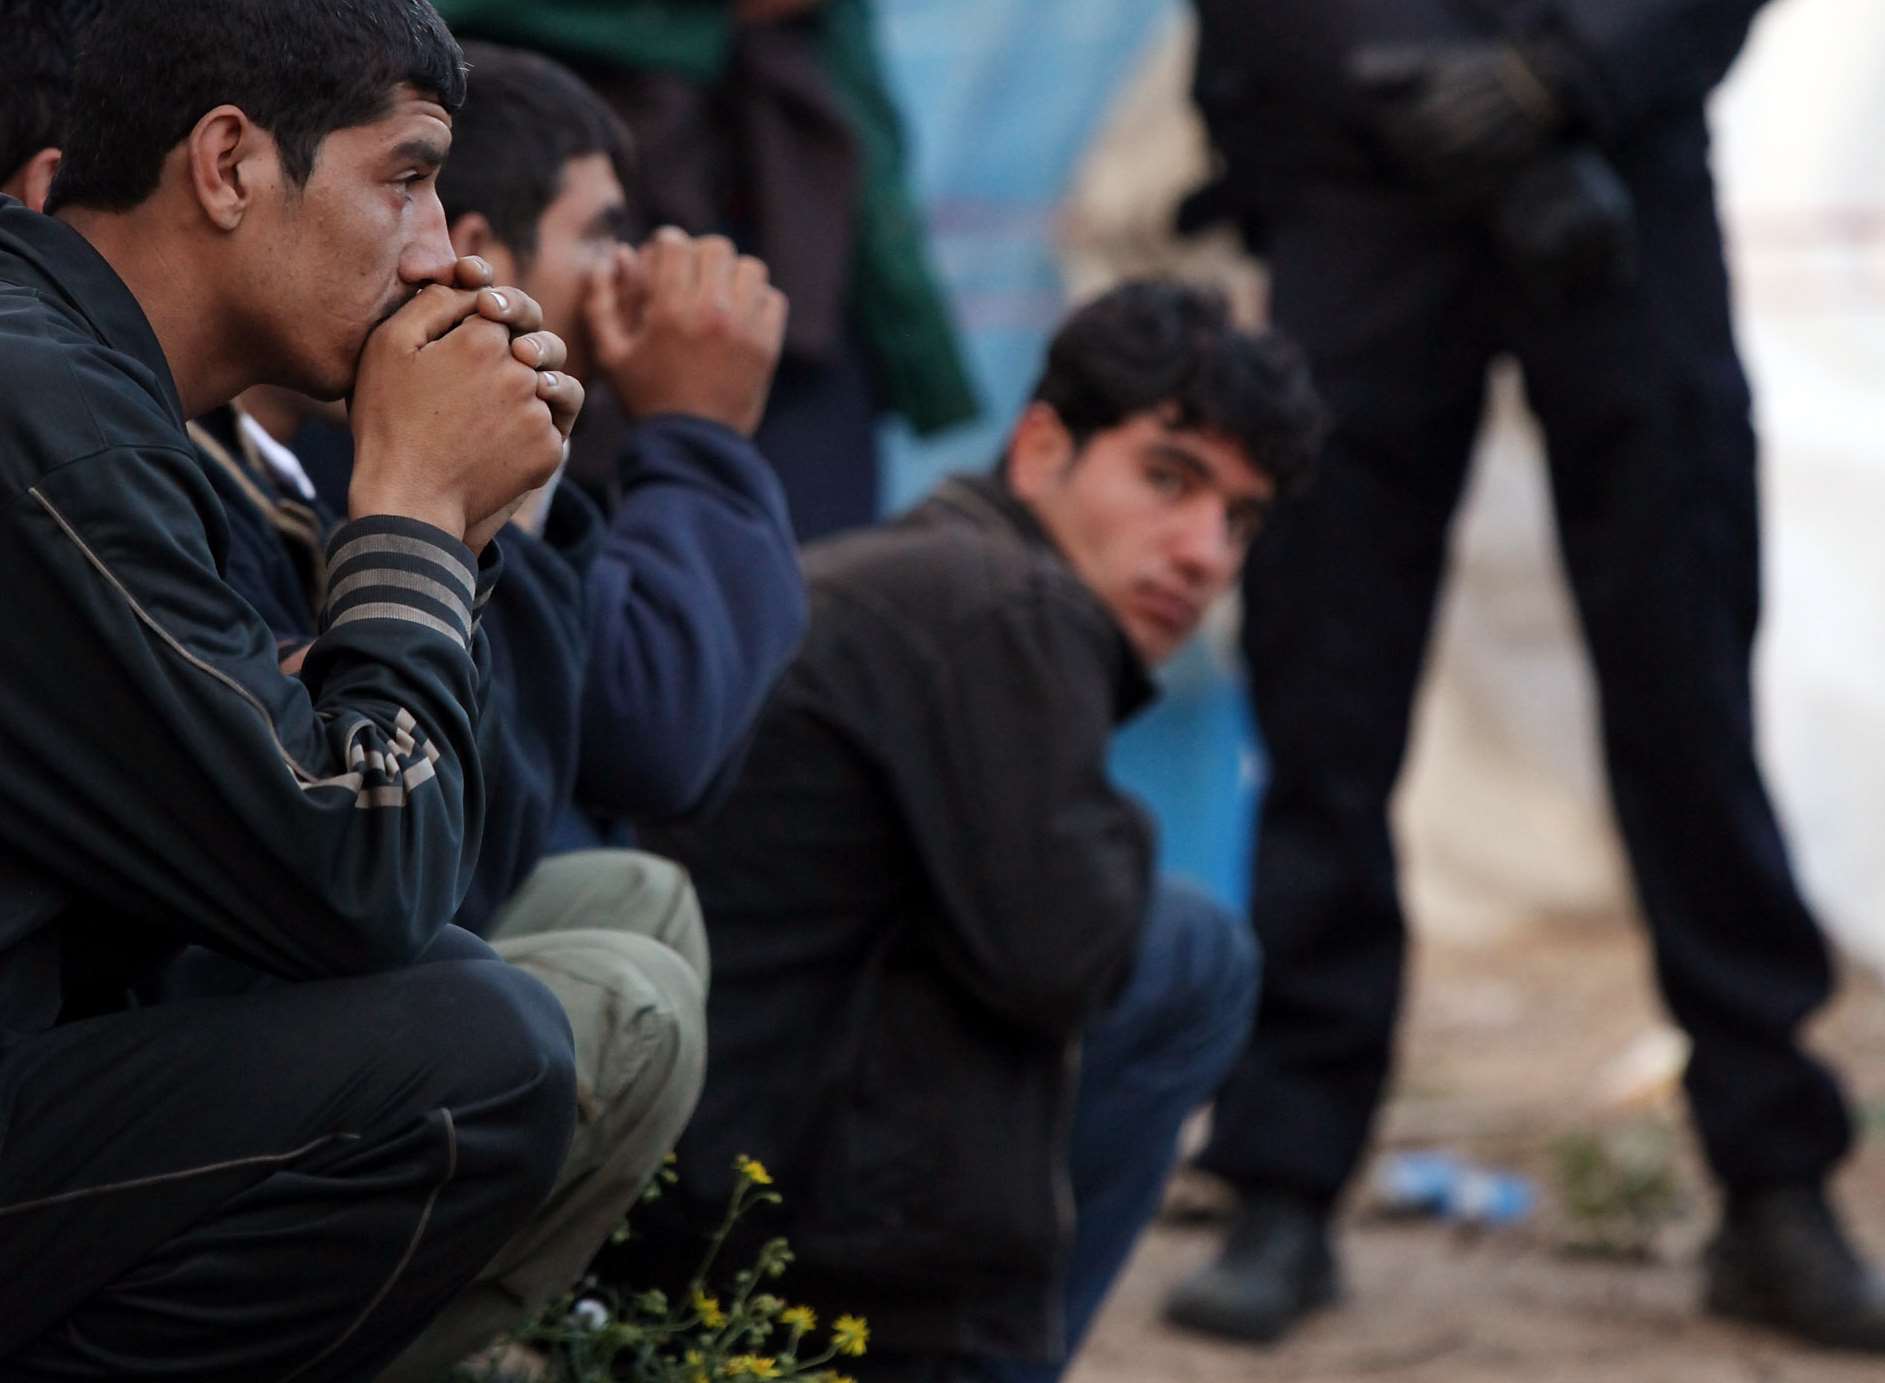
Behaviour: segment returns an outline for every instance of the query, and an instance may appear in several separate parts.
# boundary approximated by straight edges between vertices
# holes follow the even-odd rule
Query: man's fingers
[[[477,311],[478,293],[436,285],[425,286],[407,303],[385,321],[378,330],[386,332],[406,351],[415,351],[440,338]]]
[[[584,302],[585,317],[598,359],[606,364],[625,358],[634,350],[635,339],[624,318],[622,294],[615,265],[612,261],[598,266],[592,277]]]
[[[472,255],[459,258],[454,267],[454,286],[472,291],[489,286],[494,282],[494,271],[488,261],[479,256]]]
[[[705,303],[724,303],[730,308],[738,254],[732,242],[724,236],[709,235],[700,238],[696,243],[695,290]]]
[[[764,262],[752,256],[740,256],[735,263],[732,278],[732,300],[736,316],[743,318],[760,316],[766,309],[766,294],[769,287],[769,270]]]
[[[785,329],[789,313],[789,301],[786,295],[775,288],[767,287],[763,293],[758,319],[767,348],[776,355],[782,349]]]
[[[697,246],[685,233],[674,227],[663,227],[656,232],[643,251],[652,296],[674,302],[686,301],[691,294],[695,282]]]
[[[628,245],[617,245],[611,267],[619,312],[628,331],[634,335],[640,332],[651,293],[652,283],[648,266],[640,254]]]
[[[548,370],[561,369],[566,361],[567,349],[561,337],[549,331],[537,331],[513,338],[511,345],[512,354],[520,362],[537,369]]]
[[[510,285],[485,288],[476,295],[478,312],[486,319],[509,327],[515,336],[537,331],[542,325],[542,310],[533,297]]]
[[[537,383],[537,394],[549,407],[554,424],[565,439],[569,436],[584,401],[584,387],[571,375],[558,371],[539,372]]]

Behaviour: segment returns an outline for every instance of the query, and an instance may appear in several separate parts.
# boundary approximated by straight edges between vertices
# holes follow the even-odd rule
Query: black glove
[[[1467,42],[1449,44],[1377,45],[1360,48],[1348,61],[1348,74],[1372,128],[1392,161],[1413,180],[1445,190],[1467,192],[1490,185],[1532,160],[1570,121],[1556,54],[1544,45],[1522,49],[1506,42]]]
[[[1492,210],[1491,226],[1501,254],[1535,303],[1555,309],[1628,283],[1635,277],[1637,241],[1633,198],[1619,175],[1593,145],[1573,144],[1549,153],[1506,181]]]
[[[1228,225],[1239,231],[1249,254],[1262,256],[1268,249],[1268,229],[1260,210],[1248,194],[1247,179],[1233,178],[1228,172],[1219,171],[1210,180],[1191,190],[1174,209],[1172,230],[1180,238],[1196,237],[1221,225]]]

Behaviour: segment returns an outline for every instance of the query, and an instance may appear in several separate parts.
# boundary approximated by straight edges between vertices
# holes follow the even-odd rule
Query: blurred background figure
[[[1254,919],[1269,961],[1259,1032],[1222,1094],[1202,1164],[1239,1187],[1245,1204],[1221,1260],[1179,1289],[1169,1309],[1177,1322],[1219,1334],[1270,1340],[1338,1292],[1327,1219],[1361,1154],[1388,1071],[1405,939],[1388,818],[1456,508],[1495,356],[1515,356],[1547,439],[1560,544],[1598,681],[1609,784],[1670,1008],[1695,1040],[1687,1093],[1728,1206],[1707,1263],[1709,1308],[1845,1346],[1885,1349],[1885,1289],[1847,1245],[1821,1188],[1851,1137],[1841,1092],[1794,1034],[1830,990],[1826,945],[1798,894],[1753,753],[1750,670],[1759,599],[1758,520],[1750,400],[1733,341],[1702,104],[1738,53],[1759,2],[1355,0],[1312,7],[1203,0],[1196,94],[1223,162],[1223,177],[1187,209],[1196,219],[1230,215],[1270,264],[1275,319],[1304,341],[1337,421],[1321,480],[1300,510],[1283,517],[1247,572],[1244,644],[1272,771],[1260,822]]]
[[[96,10],[97,0],[0,0],[0,86],[0,193],[17,198],[35,210],[42,208],[58,165],[65,134],[66,106],[72,86],[71,62],[79,30]]]
[[[722,232],[770,265],[774,281],[793,303],[784,359],[756,444],[778,469],[801,541],[873,520],[879,511],[877,424],[888,413],[925,435],[975,417],[977,407],[946,302],[931,272],[925,232],[908,190],[901,122],[880,68],[870,0],[740,0],[726,4],[639,0],[604,7],[565,0],[445,0],[438,7],[461,38],[486,38],[537,49],[567,61],[594,84],[629,124],[640,152],[634,200],[652,227],[670,223],[695,233]],[[575,473],[586,478],[580,445]]]

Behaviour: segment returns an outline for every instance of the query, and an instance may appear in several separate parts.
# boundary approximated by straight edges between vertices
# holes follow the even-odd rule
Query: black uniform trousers
[[[1548,441],[1552,492],[1562,554],[1597,680],[1608,783],[1669,1008],[1695,1043],[1686,1088],[1713,1171],[1731,1190],[1819,1180],[1849,1145],[1849,1120],[1833,1077],[1797,1046],[1796,1027],[1830,992],[1828,950],[1798,891],[1754,755],[1749,679],[1759,600],[1756,447],[1736,349],[1701,113],[1665,124],[1616,158],[1638,202],[1641,266],[1637,283],[1548,311],[1532,307],[1473,222],[1432,211],[1382,186],[1296,184],[1279,192],[1268,223],[1276,320],[1305,345],[1337,421],[1322,472],[1306,498],[1280,512],[1247,569],[1245,646],[1272,774],[1258,824],[1253,918],[1268,963],[1258,1025],[1247,1054],[1222,1091],[1203,1165],[1246,1187],[1277,1186],[1332,1200],[1358,1164],[1389,1067],[1406,946],[1386,804],[1404,759],[1410,712],[1492,357],[1514,354]]]
[[[570,1030],[552,995],[468,934],[449,928],[420,965],[375,976],[267,986],[243,995],[173,1001],[5,1039],[0,1049],[0,1381],[138,1378],[217,1383],[372,1379],[534,1213],[551,1186],[567,1144],[575,1107]]]

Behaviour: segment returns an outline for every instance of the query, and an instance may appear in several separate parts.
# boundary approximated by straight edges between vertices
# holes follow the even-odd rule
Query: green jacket
[[[979,409],[945,299],[929,259],[925,232],[907,184],[904,140],[899,115],[887,87],[874,41],[870,0],[826,0],[811,13],[835,93],[850,114],[862,161],[850,303],[869,352],[878,388],[887,406],[924,434],[974,418]],[[461,32],[584,61],[672,73],[708,84],[718,81],[730,61],[735,30],[730,4],[705,0],[434,0],[441,14]]]

